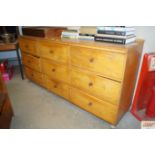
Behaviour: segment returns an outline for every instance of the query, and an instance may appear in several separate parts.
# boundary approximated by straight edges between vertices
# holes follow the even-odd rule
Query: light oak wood
[[[49,90],[67,99],[69,99],[69,86],[66,84],[57,80],[55,80],[47,76],[44,76],[45,87]]]
[[[82,91],[74,88],[71,88],[70,91],[70,98],[71,102],[72,102],[77,105],[101,118],[104,119],[109,122],[114,124],[116,123],[116,119],[117,109],[118,109],[117,106],[115,106],[109,103],[102,100],[100,100],[97,98],[93,96],[89,95]]]
[[[28,53],[33,56],[36,53],[38,53],[37,57],[41,59],[41,71],[40,73],[35,70],[35,67],[30,70],[30,66],[25,68],[25,72],[28,78],[33,81],[39,84],[58,95],[72,102],[82,108],[107,121],[115,125],[129,108],[133,92],[134,85],[136,72],[138,65],[138,61],[139,57],[138,53],[141,53],[142,48],[141,44],[136,43],[128,45],[120,45],[104,43],[100,43],[91,41],[84,41],[65,39],[56,38],[48,39],[42,39],[35,37],[28,37],[24,36],[19,38],[21,46],[22,56],[26,57],[25,53]],[[32,53],[24,49],[23,45],[28,44],[29,41],[30,47],[34,46],[36,51]],[[27,61],[32,58],[28,57]],[[32,51],[32,48],[29,49]],[[25,64],[25,66],[29,66]]]
[[[114,51],[113,52],[108,52],[105,50],[95,50],[90,48],[86,48],[76,47],[72,46],[70,51],[71,53],[71,64],[82,68],[85,69],[96,72],[97,74],[102,76],[120,81],[122,81],[124,71],[124,67],[126,60],[126,55],[124,54],[118,53]]]
[[[56,38],[58,37],[54,38],[48,39],[45,38],[45,39],[37,37],[23,36],[22,35],[19,39],[19,40],[24,39],[36,41],[38,43],[43,43],[49,45],[54,44],[59,45],[63,45],[67,47],[73,47],[71,46],[79,47],[79,45],[82,49],[83,47],[90,48],[96,50],[106,50],[108,52],[119,53],[126,54],[128,52],[128,48],[130,48],[132,46],[136,46],[137,49],[137,43],[127,44],[128,45],[115,44],[99,42],[84,40],[71,39],[61,38]]]
[[[23,38],[19,40],[19,45],[21,50],[25,52],[30,53],[30,54],[38,56],[39,55],[38,51],[36,47],[37,46],[35,41],[30,39],[25,39]]]
[[[142,39],[137,39],[136,41],[138,45],[137,48],[137,50],[139,57],[140,58],[142,54],[143,50],[144,42],[146,42]]]
[[[41,72],[41,68],[40,57],[37,57],[26,53],[22,53],[22,60],[24,65],[39,72]]]
[[[27,67],[24,68],[26,76],[31,80],[35,82],[40,85],[44,86],[43,75],[42,74]]]
[[[59,63],[53,62],[55,61],[45,59],[41,59],[42,71],[42,72],[50,77],[52,77],[54,79],[59,79],[57,80],[63,81],[69,83],[69,72],[68,67]]]
[[[120,104],[119,103],[118,117],[117,115],[118,120],[122,117],[125,112],[127,112],[131,104],[133,93],[134,87],[135,85],[138,66],[139,58],[139,53],[137,52],[135,52],[135,48],[134,47],[130,47],[128,53],[126,65],[124,76],[123,82],[122,85],[121,97],[119,102]]]
[[[82,89],[87,92],[99,98],[117,105],[120,97],[121,84],[119,82],[113,81],[109,79],[103,78],[95,75],[87,71],[77,70],[79,69],[72,68],[71,71],[70,75],[71,77],[71,82],[72,86],[74,86],[80,89]]]
[[[42,57],[45,58],[57,61],[58,62],[67,63],[68,61],[68,47],[63,45],[58,44],[54,44],[46,42],[39,42],[38,47],[38,49]]]

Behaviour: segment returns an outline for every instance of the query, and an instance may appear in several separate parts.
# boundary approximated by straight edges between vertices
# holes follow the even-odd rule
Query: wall
[[[136,34],[137,38],[143,38],[145,41],[145,43],[143,51],[145,53],[155,52],[155,26],[137,26],[135,27],[136,29]]]

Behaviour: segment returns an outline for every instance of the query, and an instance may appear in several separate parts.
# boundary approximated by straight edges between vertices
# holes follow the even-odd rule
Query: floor
[[[126,113],[117,126],[113,126],[106,122],[72,104],[71,103],[39,86],[30,81],[26,79],[22,80],[18,71],[16,71],[14,76],[11,81],[7,82],[7,86],[11,101],[13,106],[14,114],[15,114],[12,120],[11,127],[13,129],[47,129],[45,128],[54,129],[108,129],[112,128],[125,129],[135,129],[140,128],[140,122],[135,119],[130,112]]]

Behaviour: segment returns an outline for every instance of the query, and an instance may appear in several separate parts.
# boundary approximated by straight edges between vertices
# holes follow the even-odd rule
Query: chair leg
[[[22,79],[23,80],[24,80],[24,76],[23,69],[20,57],[19,53],[19,49],[17,44],[16,48],[16,52],[19,66]]]

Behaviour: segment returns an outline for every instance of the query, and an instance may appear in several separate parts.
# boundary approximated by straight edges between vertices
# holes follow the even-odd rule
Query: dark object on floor
[[[6,129],[10,128],[11,120],[12,120],[13,112],[10,100],[5,86],[0,73],[0,129]]]
[[[6,98],[5,93],[0,93],[0,114],[1,114],[3,106],[5,101],[5,96]]]

